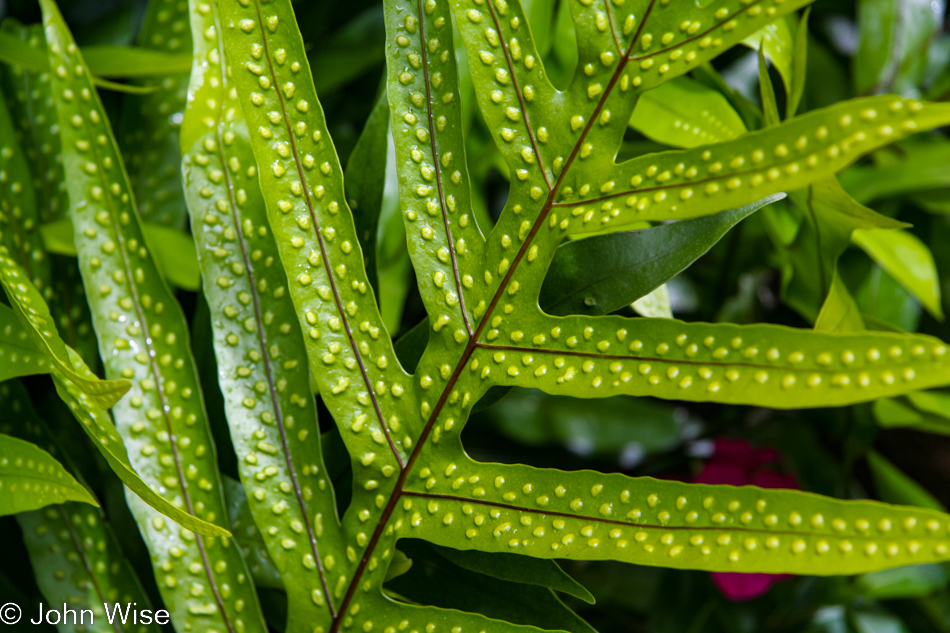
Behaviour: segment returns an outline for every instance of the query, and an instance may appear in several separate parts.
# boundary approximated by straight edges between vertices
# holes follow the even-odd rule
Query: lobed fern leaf
[[[373,255],[376,212],[354,219],[352,199],[376,206],[383,190],[363,173],[348,197],[290,0],[156,1],[146,31],[169,45],[193,39],[194,61],[180,137],[181,172],[211,318],[220,385],[243,486],[231,485],[230,506],[243,527],[236,544],[227,533],[228,512],[184,320],[148,245],[129,180],[87,68],[52,0],[42,0],[49,58],[49,90],[60,128],[76,248],[109,381],[97,379],[60,336],[31,275],[5,254],[1,262],[5,289],[48,366],[25,363],[15,371],[52,370],[57,388],[119,475],[154,508],[128,497],[149,549],[160,590],[178,629],[251,632],[265,629],[254,586],[283,586],[288,598],[287,631],[529,631],[537,628],[447,608],[420,605],[383,588],[392,570],[405,571],[396,544],[409,537],[471,553],[442,556],[471,572],[472,556],[525,555],[536,559],[575,558],[719,571],[839,574],[950,559],[950,516],[934,510],[830,499],[802,492],[692,485],[651,479],[475,462],[465,453],[459,436],[475,404],[491,390],[519,386],[586,399],[622,394],[787,408],[839,406],[950,383],[946,344],[930,336],[874,332],[815,332],[768,325],[743,326],[601,316],[603,311],[553,308],[541,291],[559,245],[570,236],[611,233],[643,222],[703,218],[731,208],[736,219],[788,190],[827,185],[830,175],[889,142],[950,122],[950,107],[888,96],[849,101],[755,131],[719,130],[722,142],[617,161],[617,150],[640,96],[675,79],[808,2],[804,0],[725,0],[710,4],[581,0],[568,4],[578,43],[578,68],[566,89],[551,84],[518,0],[383,0],[388,44],[386,90],[408,249],[428,318],[412,338],[428,340],[411,374],[400,362],[377,305]],[[467,168],[453,22],[461,35],[479,107],[509,170],[512,186],[504,211],[486,237],[477,223]],[[352,498],[340,517],[323,454],[310,380],[336,423],[352,469]],[[380,105],[350,171],[374,163],[386,137],[385,105]],[[147,203],[164,202],[152,174],[177,184],[179,172],[136,168]],[[535,562],[560,587],[578,591],[550,562]],[[7,153],[19,183],[31,178],[20,152]],[[33,249],[6,231],[4,244],[20,257]],[[148,110],[149,131],[173,129]],[[171,112],[170,92],[147,102]],[[253,570],[245,563],[240,546],[254,549]],[[15,137],[13,122],[0,115],[0,129]],[[170,164],[169,156],[145,152],[146,159]],[[115,403],[116,429],[102,409]]]
[[[649,1],[622,5],[588,1],[571,4],[581,59],[571,87],[559,92],[548,81],[519,3],[502,0],[386,0],[388,88],[409,251],[429,318],[429,342],[412,377],[397,365],[369,288],[337,160],[327,133],[289,1],[221,0],[223,38],[260,175],[261,188],[321,397],[336,420],[353,464],[354,495],[342,522],[341,542],[325,541],[335,563],[334,608],[319,630],[516,630],[515,624],[392,600],[379,591],[398,538],[413,537],[461,549],[520,553],[542,558],[594,558],[709,570],[835,573],[948,558],[948,516],[866,502],[842,502],[797,492],[698,486],[581,472],[573,473],[473,462],[462,450],[458,435],[474,403],[492,386],[518,385],[582,397],[628,394],[786,407],[842,405],[947,382],[946,345],[930,337],[873,333],[830,335],[770,326],[687,324],[669,320],[545,315],[536,307],[544,274],[558,244],[569,234],[609,231],[644,221],[700,217],[817,181],[885,143],[950,121],[950,109],[888,96],[848,102],[716,145],[646,156],[616,165],[613,155],[640,92],[682,74],[804,2],[727,2],[701,7]],[[509,202],[487,240],[478,229],[468,192],[451,19],[461,31],[480,107],[512,174]]]

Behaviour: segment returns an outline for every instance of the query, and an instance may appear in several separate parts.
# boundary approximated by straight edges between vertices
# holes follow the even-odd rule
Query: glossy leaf
[[[5,249],[0,248],[0,283],[16,314],[36,348],[46,355],[47,360],[57,373],[78,386],[101,408],[110,408],[129,391],[131,384],[124,378],[101,380],[83,364],[76,366],[69,354],[69,349],[59,335],[47,305],[25,271],[11,259]]]
[[[743,44],[758,51],[767,58],[778,71],[782,79],[787,94],[791,92],[791,88],[796,79],[795,74],[796,64],[795,66],[796,41],[789,24],[789,19],[785,18],[769,24],[743,40]]]
[[[880,426],[887,428],[909,428],[926,432],[950,435],[950,396],[939,392],[916,392],[899,399],[883,399],[874,403],[874,414]]]
[[[568,235],[589,235],[652,221],[701,217],[820,181],[885,143],[950,122],[950,108],[887,97],[850,101],[716,145],[637,157],[617,165],[614,157],[638,95],[692,69],[803,3],[569,4],[578,44],[578,73],[564,90],[550,84],[519,1],[386,1],[388,90],[406,241],[428,318],[417,340],[429,339],[412,376],[398,366],[366,276],[359,240],[289,0],[224,0],[220,4],[223,41],[257,165],[263,197],[307,350],[312,376],[351,459],[353,493],[342,523],[331,575],[331,615],[315,624],[332,633],[351,629],[518,630],[517,625],[445,608],[414,605],[382,588],[399,538],[419,538],[450,547],[552,558],[596,558],[699,569],[834,574],[949,557],[945,514],[864,502],[842,502],[791,491],[703,487],[587,472],[569,473],[473,462],[461,450],[459,435],[473,405],[492,388],[515,385],[586,398],[625,394],[793,408],[841,405],[950,382],[943,343],[927,336],[880,333],[824,334],[773,326],[711,325],[660,319],[545,315],[537,309],[542,279],[561,241]],[[452,21],[462,37],[479,107],[506,165],[511,185],[505,208],[486,240],[477,225],[461,131],[464,127]],[[390,583],[409,582],[416,566]]]
[[[758,69],[760,96],[762,104],[763,115],[766,126],[778,125],[782,119],[778,109],[777,99],[769,74],[765,54],[761,48],[758,55]]]
[[[30,219],[39,225],[41,236],[45,225],[65,216],[68,206],[55,107],[50,89],[50,77],[46,69],[45,39],[41,23],[23,28],[7,18],[2,24],[0,32],[13,34],[21,43],[21,48],[27,48],[43,60],[44,71],[35,72],[19,67],[0,66],[0,84],[15,127],[15,135],[27,160],[31,176],[37,206],[36,217]],[[51,279],[49,302],[51,313],[66,343],[80,354],[90,366],[95,367],[98,363],[96,343],[84,290],[76,262],[45,254],[42,259],[50,259]],[[22,261],[25,257],[23,253],[14,249]],[[34,267],[37,272],[43,273],[43,267]],[[32,278],[42,283],[44,279]]]
[[[199,9],[191,12],[191,26],[196,44],[194,68],[189,90],[189,103],[182,126],[183,177],[194,239],[198,247],[205,293],[210,309],[219,380],[241,480],[249,496],[247,506],[288,597],[288,631],[310,630],[333,613],[334,576],[328,574],[334,556],[341,556],[333,487],[322,458],[316,407],[311,395],[306,348],[288,290],[288,280],[279,262],[278,244],[270,228],[247,132],[223,57],[214,14]],[[280,525],[274,523],[275,512],[281,515]],[[388,125],[383,121],[383,143]]]
[[[80,502],[70,502],[35,511],[19,513],[17,518],[37,581],[48,604],[69,604],[74,610],[87,609],[92,610],[92,621],[108,622],[104,607],[117,602],[124,604],[134,603],[143,608],[150,608],[150,604],[129,562],[123,555],[101,509]],[[31,405],[26,390],[15,381],[0,384],[0,405],[5,411],[16,414],[18,419],[13,430],[23,439],[30,437],[52,454],[59,452],[50,437],[50,433]],[[147,626],[143,625],[143,631],[158,632],[158,625]],[[3,432],[10,432],[11,428],[0,428]]]
[[[783,292],[790,305],[811,320],[816,319],[819,306],[824,303],[836,274],[838,260],[851,242],[853,234],[860,229],[895,229],[907,226],[872,210],[860,204],[847,194],[834,178],[820,181],[803,190],[792,192],[789,199],[804,218],[792,244],[784,251],[789,265],[783,280]]]
[[[131,446],[130,457],[137,472],[170,503],[177,505],[187,514],[204,521],[227,525],[227,515],[202,397],[188,343],[188,330],[177,302],[165,284],[146,246],[134,200],[110,127],[81,57],[52,0],[42,1],[53,86],[64,148],[70,148],[65,168],[81,269],[86,287],[94,290],[90,300],[107,376],[125,376],[133,382],[130,392],[113,408],[119,432]],[[239,579],[248,575],[238,548],[228,548],[229,540],[198,535],[184,537],[146,504],[126,495],[160,577],[162,594],[173,621],[181,628],[191,612],[203,614],[206,626],[229,630],[263,631],[264,625],[253,588]],[[194,564],[198,574],[186,583],[161,570],[163,566],[184,572]]]
[[[675,147],[697,147],[701,145],[729,140],[740,136],[746,132],[745,124],[722,94],[688,77],[681,77],[644,93],[638,101],[629,124],[650,139]]]
[[[795,40],[794,50],[792,56],[792,76],[788,90],[786,104],[786,118],[792,118],[796,114],[805,91],[807,67],[807,59],[809,40],[808,21],[811,9],[809,6],[804,12],[798,25]]]
[[[131,78],[157,76],[161,77],[188,72],[191,66],[191,56],[184,52],[175,53],[141,46],[136,47],[95,46],[82,48],[82,53],[92,73],[98,77],[119,78]]]
[[[126,159],[126,166],[142,220],[181,229],[187,221],[180,172],[180,156],[178,135],[186,100],[190,64],[186,63],[177,74],[169,73],[141,78],[135,84],[151,91],[140,98],[126,101],[118,136]],[[188,18],[188,2],[168,0],[150,0],[139,36],[139,47],[188,57],[192,44]]]
[[[354,221],[369,281],[378,294],[376,247],[380,214],[382,210],[385,179],[380,177],[386,170],[390,133],[389,109],[385,91],[382,91],[345,168],[345,180],[347,184],[348,202],[354,213]]]
[[[932,253],[924,243],[910,232],[898,230],[866,230],[858,229],[852,235],[852,241],[862,249],[897,281],[912,293],[935,318],[943,320],[939,281]]]
[[[0,304],[0,382],[13,378],[23,376],[49,373],[53,370],[53,366],[46,357],[36,346],[31,339],[27,331],[21,323],[15,311],[4,305]]]
[[[859,309],[840,276],[836,273],[832,281],[831,286],[815,322],[815,330],[823,332],[857,332],[866,328]]]
[[[223,483],[234,540],[241,549],[256,586],[284,590],[280,572],[272,560],[249,507],[245,491],[241,483],[223,475]]]
[[[199,534],[210,536],[228,536],[229,532],[222,527],[193,516],[168,500],[152,489],[135,470],[129,458],[125,444],[108,413],[97,406],[75,384],[60,376],[54,374],[53,379],[57,392],[113,471],[130,490],[159,513],[170,518],[179,524]],[[71,357],[77,365],[81,365],[79,358],[73,355]]]
[[[942,142],[936,142],[916,146],[913,151],[892,161],[885,162],[878,165],[864,165],[855,167],[843,173],[841,178],[842,186],[856,197],[858,201],[864,203],[906,192],[945,188],[950,185],[950,176],[942,166],[950,155],[950,143]]]
[[[34,444],[8,435],[0,434],[0,453],[3,457],[0,461],[0,516],[9,515],[38,509],[53,504],[59,504],[68,501],[79,501],[96,506],[97,502],[83,486],[73,478],[57,460]]]
[[[200,289],[201,281],[197,255],[194,242],[188,235],[177,229],[155,224],[148,226],[143,226],[143,231],[150,249],[154,255],[157,265],[168,282],[176,287],[194,291]]]
[[[598,315],[610,313],[648,294],[686,268],[718,242],[731,228],[762,207],[783,196],[772,196],[738,209],[726,211],[709,217],[693,219],[625,233],[617,233],[568,242],[557,250],[541,289],[539,302],[546,312],[555,315],[580,314]]]
[[[97,77],[112,78],[127,78],[187,72],[191,65],[191,57],[185,54],[176,54],[139,47],[99,46],[82,47],[83,54],[93,75]],[[26,69],[33,72],[41,72],[48,69],[48,60],[40,49],[22,47],[20,38],[11,30],[0,30],[0,61]]]
[[[190,235],[180,230],[154,223],[143,223],[142,229],[164,278],[172,285],[188,290],[197,290],[200,286],[200,273],[195,245]],[[77,255],[73,223],[67,218],[40,226],[40,230],[45,247],[49,252],[72,257]]]
[[[571,473],[520,466],[491,465],[492,481],[467,483],[468,476],[477,476],[487,466],[468,461],[456,463],[458,476],[467,482],[454,488],[451,479],[440,477],[432,487],[411,479],[401,516],[410,535],[444,545],[450,543],[492,552],[517,552],[543,558],[616,559],[646,565],[692,568],[715,568],[746,572],[773,571],[814,575],[852,573],[879,568],[883,560],[894,561],[887,566],[945,559],[947,516],[927,509],[893,506],[867,501],[838,501],[796,491],[766,490],[753,487],[705,486],[582,471]]]

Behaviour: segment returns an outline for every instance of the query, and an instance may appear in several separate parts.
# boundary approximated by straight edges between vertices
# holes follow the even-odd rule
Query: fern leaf
[[[435,482],[411,479],[395,524],[404,537],[423,538],[435,543],[492,552],[516,552],[542,558],[578,558],[588,560],[620,560],[643,565],[742,572],[782,572],[813,575],[853,574],[889,566],[945,560],[950,552],[950,525],[946,514],[922,508],[902,507],[867,501],[838,501],[803,492],[742,487],[698,485],[584,471],[568,473],[516,465],[482,464],[469,460],[452,462],[451,477],[433,477]]]
[[[101,380],[83,364],[75,364],[69,354],[69,349],[61,338],[50,314],[48,306],[26,272],[10,256],[5,247],[0,247],[0,282],[17,316],[37,349],[42,351],[58,373],[78,386],[100,407],[110,408],[132,387],[127,379]]]
[[[407,240],[429,319],[417,339],[429,338],[412,377],[398,366],[366,276],[354,225],[289,0],[221,0],[221,33],[259,172],[264,202],[322,399],[334,417],[353,464],[353,500],[342,520],[341,557],[334,551],[333,615],[327,633],[351,630],[516,630],[516,625],[453,611],[413,605],[381,590],[398,539],[416,536],[444,545],[548,558],[563,554],[715,570],[803,570],[811,564],[833,573],[947,558],[947,515],[881,505],[852,504],[800,493],[700,487],[586,473],[564,473],[473,462],[464,453],[458,436],[473,406],[491,387],[518,384],[587,398],[614,392],[799,407],[845,404],[947,382],[944,344],[930,337],[878,334],[828,335],[768,326],[685,324],[670,320],[546,316],[536,307],[540,288],[556,248],[568,234],[604,232],[642,221],[700,217],[824,178],[865,153],[912,132],[943,125],[950,115],[946,108],[888,97],[849,102],[713,146],[646,156],[617,165],[614,156],[640,91],[677,77],[805,2],[732,1],[699,6],[645,0],[625,6],[598,0],[569,4],[579,36],[580,66],[569,88],[558,92],[547,80],[518,0],[386,0],[388,87]],[[474,220],[466,175],[451,16],[461,32],[481,109],[513,176],[508,204],[485,242]],[[555,520],[571,530],[554,538]]]
[[[80,618],[93,631],[115,630],[108,624],[104,608],[108,603],[134,604],[150,609],[150,604],[129,562],[123,555],[101,510],[84,503],[68,502],[36,511],[20,513],[17,518],[37,581],[44,596],[50,604],[69,604],[74,610],[87,609],[93,612],[89,622]],[[22,438],[31,438],[51,454],[58,452],[43,421],[38,417],[23,386],[12,381],[0,385],[0,403],[5,411],[16,412],[18,419],[15,431]],[[159,628],[155,623],[150,626],[144,625],[146,631],[158,632]],[[10,432],[15,429],[3,427],[2,432]],[[69,630],[83,630],[78,626]]]
[[[2,342],[0,342],[0,382],[12,378],[23,376],[48,373],[52,371],[53,367],[44,354],[38,350],[20,321],[15,311],[4,305],[0,305],[0,333],[2,333]]]
[[[150,91],[126,100],[122,114],[119,139],[126,156],[126,164],[141,217],[145,221],[183,228],[187,220],[180,171],[179,131],[185,106],[189,77],[187,73],[159,75],[138,80],[135,84]],[[164,0],[150,0],[139,36],[139,47],[176,54],[189,53],[192,47],[192,40],[188,22],[188,2]]]
[[[812,406],[840,406],[944,384],[950,379],[946,345],[934,337],[871,332],[833,335],[776,326],[686,323],[673,320],[570,316],[544,318],[536,327],[526,328],[529,320],[522,318],[515,327],[490,329],[468,369],[492,384],[506,384],[539,388],[549,393],[588,397],[628,394],[684,400],[701,400],[758,405],[776,408],[800,408],[805,400]]]
[[[0,86],[14,126],[15,136],[27,160],[37,207],[36,217],[29,220],[39,225],[53,222],[67,216],[68,204],[62,162],[58,160],[61,150],[57,121],[49,74],[46,70],[34,71],[16,66],[1,65],[0,70]],[[51,282],[49,299],[51,313],[67,344],[78,352],[90,367],[97,367],[98,357],[95,338],[81,277],[75,260],[44,254],[36,257],[49,260]],[[3,27],[33,51],[46,65],[45,42],[42,25],[21,26],[8,19],[3,22]],[[33,244],[37,251],[43,248],[43,244]],[[43,281],[32,275],[34,281]],[[37,268],[42,274],[43,266]],[[18,253],[14,247],[11,252]]]
[[[334,580],[324,561],[341,541],[332,485],[323,462],[316,408],[311,396],[306,350],[274,238],[270,231],[247,130],[225,65],[213,10],[191,12],[195,43],[195,62],[182,132],[183,174],[193,233],[198,246],[205,292],[211,311],[219,379],[242,481],[248,494],[247,504],[288,595],[288,631],[312,631],[317,622],[329,621],[335,611],[330,589]]]
[[[132,381],[132,389],[114,408],[118,430],[130,445],[132,462],[145,481],[188,514],[214,524],[228,521],[200,388],[188,344],[188,332],[181,310],[160,275],[143,235],[130,185],[110,127],[81,56],[52,0],[42,1],[54,95],[67,159],[65,168],[81,270],[86,287],[95,290],[90,299],[107,376],[124,376]],[[265,625],[240,552],[225,539],[192,534],[169,525],[162,516],[129,495],[129,501],[152,557],[160,588],[176,626],[183,627],[188,619],[201,614],[202,627],[230,631],[263,631]],[[194,565],[199,574],[185,582],[183,575]]]
[[[0,517],[38,509],[53,504],[58,504],[70,501],[78,501],[95,506],[99,505],[89,492],[51,455],[34,444],[5,434],[0,434],[0,450],[5,458],[0,463]]]

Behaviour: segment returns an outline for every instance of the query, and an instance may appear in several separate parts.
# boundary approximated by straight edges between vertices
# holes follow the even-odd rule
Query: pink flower
[[[775,466],[780,464],[781,456],[776,450],[767,448],[757,449],[748,441],[725,438],[717,438],[713,455],[702,470],[694,479],[694,483],[711,484],[724,484],[736,486],[752,485],[764,488],[799,489],[795,476],[775,471]],[[779,574],[711,572],[712,580],[723,595],[731,601],[741,601],[753,599],[767,593],[773,583],[788,579],[791,575]]]

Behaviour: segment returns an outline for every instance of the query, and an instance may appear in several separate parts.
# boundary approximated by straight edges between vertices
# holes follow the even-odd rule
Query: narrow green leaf
[[[880,426],[887,428],[904,427],[932,433],[950,435],[950,395],[939,392],[920,391],[907,394],[905,398],[893,399],[883,399],[874,403],[874,414]]]
[[[853,167],[842,174],[841,179],[842,186],[860,202],[865,204],[875,200],[911,192],[918,192],[931,189],[941,189],[950,186],[950,175],[944,167],[950,159],[950,143],[942,139],[930,143],[913,145],[911,150],[894,160],[875,165],[864,165]]]
[[[797,112],[805,91],[807,68],[808,62],[807,57],[809,42],[808,20],[811,8],[807,7],[803,13],[798,25],[795,40],[792,62],[792,75],[790,85],[788,89],[786,118],[793,118]]]
[[[44,353],[55,371],[78,386],[99,406],[108,410],[131,388],[131,383],[124,378],[101,380],[84,365],[75,366],[70,357],[68,348],[60,336],[46,303],[23,269],[10,258],[5,248],[0,247],[0,282],[16,314],[36,348]]]
[[[191,55],[186,52],[177,53],[144,47],[90,46],[81,49],[84,58],[92,73],[98,77],[113,78],[163,77],[176,74],[187,73],[191,67]]]
[[[48,453],[31,443],[0,433],[0,453],[3,457],[0,461],[0,517],[38,509],[53,504],[58,504],[68,501],[79,501],[96,506],[99,505],[89,492],[66,471],[64,467]]]
[[[111,604],[136,604],[138,609],[151,609],[150,601],[144,592],[129,562],[123,555],[101,509],[79,502],[70,502],[36,511],[20,513],[17,518],[38,585],[49,605],[68,604],[73,610],[90,609],[94,618],[86,624],[107,623],[104,607]],[[52,455],[63,454],[53,442],[48,429],[32,407],[26,389],[15,380],[0,384],[0,404],[4,411],[15,413],[17,417],[14,428],[0,428],[2,432],[14,431],[23,439],[31,438]],[[143,630],[158,633],[158,624],[146,625],[142,622]],[[91,625],[90,630],[100,630]]]
[[[48,223],[42,224],[39,228],[45,248],[51,253],[71,257],[76,257],[77,253],[73,226],[72,222],[68,217]]]
[[[49,373],[53,370],[53,366],[42,352],[35,345],[14,310],[0,303],[0,382],[13,378],[23,376]]]
[[[170,284],[186,290],[195,291],[200,288],[201,280],[197,254],[194,240],[187,234],[180,230],[158,224],[143,225],[143,231],[149,247],[154,255],[156,262],[164,277]]]
[[[173,53],[141,47],[109,46],[86,46],[81,49],[92,74],[98,78],[128,78],[158,76],[186,72],[191,68],[191,56],[187,54]],[[24,47],[23,42],[10,28],[0,29],[0,61],[33,72],[42,72],[48,70],[48,61],[41,49],[32,46]]]
[[[852,241],[861,248],[876,262],[906,289],[910,291],[933,316],[939,320],[943,320],[940,285],[935,263],[929,248],[918,238],[908,231],[898,230],[866,230],[860,229],[853,232]]]
[[[283,590],[285,589],[280,572],[275,565],[268,552],[265,542],[250,510],[245,491],[240,482],[223,475],[222,479],[234,541],[241,549],[256,586]]]
[[[401,514],[412,536],[442,545],[471,548],[489,552],[516,552],[542,558],[616,559],[643,565],[723,571],[801,573],[811,575],[854,573],[907,564],[942,561],[950,558],[950,516],[929,509],[888,505],[870,501],[841,501],[797,491],[688,484],[583,471],[569,473],[526,466],[491,464],[494,482],[468,478],[485,471],[486,465],[460,459],[456,462],[459,487],[449,478],[438,478],[433,486],[415,478],[410,480]]]
[[[814,330],[821,332],[858,332],[865,329],[865,325],[859,309],[839,275],[835,273],[827,296],[815,322]]]
[[[459,550],[448,548],[438,548],[438,554],[461,568],[511,582],[541,586],[567,594],[593,605],[596,601],[589,591],[568,575],[555,563],[539,559],[526,558],[509,554],[488,554],[483,552]]]
[[[97,406],[75,384],[55,374],[53,379],[58,394],[68,406],[70,410],[90,439],[122,482],[135,494],[159,513],[196,533],[211,536],[230,536],[229,532],[224,528],[191,515],[158,494],[140,477],[131,464],[122,438],[116,429],[108,413]],[[79,363],[78,356],[72,357]]]
[[[760,48],[758,54],[758,70],[760,93],[766,127],[778,125],[781,121],[781,116],[778,108],[776,95],[770,78],[764,50]]]
[[[541,289],[539,303],[546,312],[555,315],[578,314],[600,315],[615,311],[646,295],[684,270],[717,243],[731,228],[762,207],[785,196],[775,195],[745,206],[703,218],[698,218],[631,232],[618,233],[567,242],[557,250]]]
[[[685,323],[674,320],[573,316],[524,319],[498,343],[484,342],[475,357],[489,369],[482,378],[492,377],[492,383],[537,388],[553,394],[596,398],[622,394],[685,400],[699,400],[757,405],[773,408],[801,408],[806,397],[810,406],[839,406],[946,384],[950,379],[950,365],[946,362],[947,347],[941,341],[925,335],[899,335],[881,332],[826,334],[771,325],[748,325]],[[525,344],[508,343],[512,338]],[[497,373],[490,370],[501,365]]]
[[[690,148],[737,138],[747,131],[743,121],[722,94],[689,77],[680,77],[644,93],[639,99],[629,124],[650,139],[675,147]]]
[[[413,561],[412,568],[406,573],[389,582],[388,586],[400,597],[424,604],[432,604],[446,608],[482,613],[490,617],[509,622],[536,626],[544,630],[559,630],[574,633],[594,633],[594,629],[569,609],[551,590],[536,582],[526,584],[499,578],[467,564],[474,560],[504,559],[505,555],[463,552],[416,542],[402,544]],[[524,567],[546,568],[545,561],[517,557]],[[484,629],[495,631],[495,626]]]
[[[188,329],[183,314],[147,249],[134,199],[111,129],[82,57],[52,0],[42,0],[55,102],[59,116],[63,147],[68,151],[65,169],[80,265],[87,288],[107,376],[125,376],[132,380],[132,389],[113,409],[121,436],[138,448],[129,454],[136,471],[168,502],[193,519],[227,525],[227,511],[222,494],[213,443],[188,342]],[[208,626],[233,633],[241,629],[253,633],[266,629],[253,586],[240,580],[249,576],[238,548],[228,547],[228,540],[199,535],[185,539],[162,516],[128,493],[127,499],[151,555],[162,595],[177,629],[199,613]],[[161,570],[168,565],[181,570],[196,569],[196,575],[185,582]],[[175,143],[175,166],[180,152]]]
[[[870,452],[867,456],[868,462],[876,487],[881,498],[891,503],[910,505],[941,511],[946,510],[935,497],[894,465],[876,452]],[[879,402],[887,402],[885,399]]]
[[[50,81],[50,73],[46,71],[45,39],[41,23],[24,28],[7,18],[2,24],[0,31],[13,33],[24,48],[28,48],[43,59],[44,71],[32,72],[19,67],[0,65],[0,84],[15,127],[16,136],[27,160],[32,177],[33,188],[37,205],[35,218],[29,219],[36,224],[54,222],[68,212],[68,199],[64,184],[59,130]],[[80,353],[90,367],[98,366],[98,351],[85,294],[76,262],[44,253],[43,259],[49,259],[52,270],[49,302],[54,321],[59,324],[65,343]],[[42,274],[42,266],[34,268]],[[34,281],[43,282],[40,278],[34,276]],[[40,224],[40,235],[44,228]]]
[[[790,93],[795,82],[795,56],[796,52],[795,43],[789,23],[790,18],[783,18],[775,21],[763,27],[742,41],[743,44],[759,52],[760,56],[764,55],[777,69],[783,81],[786,93]]]
[[[793,243],[782,250],[790,268],[783,280],[783,294],[787,302],[810,320],[815,320],[820,307],[826,299],[836,274],[838,260],[850,244],[853,233],[859,229],[894,229],[909,226],[877,213],[860,204],[844,191],[835,178],[828,178],[817,182],[805,189],[792,192],[789,197],[796,211],[804,217]]]
[[[246,125],[233,91],[232,71],[224,64],[223,45],[216,29],[217,17],[209,12],[193,11],[191,26],[196,43],[194,68],[182,132],[183,177],[193,235],[198,247],[205,293],[211,314],[218,377],[241,480],[248,495],[247,506],[287,594],[287,630],[310,631],[330,624],[337,598],[331,593],[339,581],[332,560],[344,557],[332,484],[323,461],[316,407],[311,395],[306,348],[274,234],[270,229]],[[383,148],[389,121],[382,120]],[[279,509],[280,520],[275,522],[275,508]]]
[[[863,154],[915,131],[947,124],[950,120],[950,104],[926,104],[889,97],[875,97],[850,101],[803,115],[779,125],[712,146],[643,156],[606,169],[600,161],[577,165],[551,206],[553,226],[561,230],[545,232],[558,239],[567,234],[622,227],[636,222],[681,219],[706,215],[728,208],[747,204],[772,192],[793,190],[827,178],[829,173],[842,169]]]
[[[346,166],[344,174],[349,205],[354,214],[354,221],[369,281],[378,295],[379,287],[377,279],[377,239],[380,214],[382,209],[390,131],[390,112],[385,90],[382,90]]]
[[[187,220],[181,179],[179,141],[178,135],[186,100],[191,57],[192,39],[188,23],[188,2],[169,2],[162,0],[150,0],[139,36],[139,46],[143,49],[151,49],[189,58],[179,72],[145,77],[135,81],[135,85],[149,91],[145,96],[124,101],[118,135],[140,215],[143,220],[176,228],[183,228]]]
[[[194,239],[183,231],[159,224],[143,223],[142,230],[164,278],[171,284],[177,287],[193,291],[200,287],[200,273]],[[49,252],[65,256],[76,257],[77,253],[73,223],[68,217],[51,223],[40,225],[40,231],[45,247]]]

